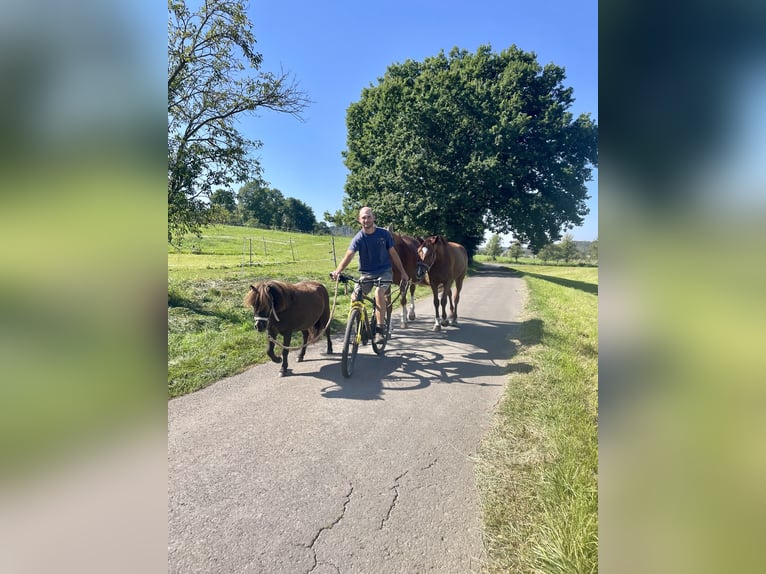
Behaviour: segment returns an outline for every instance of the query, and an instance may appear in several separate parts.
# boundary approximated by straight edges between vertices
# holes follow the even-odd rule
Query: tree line
[[[503,246],[501,237],[497,234],[493,234],[488,240],[486,245],[479,249],[478,253],[488,256],[493,260],[501,256],[511,258],[518,262],[518,258],[531,256],[546,262],[553,261],[557,262],[562,261],[566,263],[577,260],[590,262],[594,263],[598,261],[598,239],[591,241],[575,241],[571,233],[565,233],[560,242],[552,242],[537,248],[525,248],[520,241],[514,240],[507,247]]]
[[[240,187],[236,195],[232,190],[221,188],[214,191],[210,197],[211,221],[229,224],[281,229],[312,233],[329,233],[329,227],[323,222],[317,222],[313,209],[301,200],[291,197],[286,197],[280,190],[270,187],[262,180],[253,180]]]

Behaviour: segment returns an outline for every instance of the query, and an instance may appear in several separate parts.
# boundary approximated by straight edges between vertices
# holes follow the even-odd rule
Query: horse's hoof
[[[297,362],[303,362],[304,358],[299,356],[297,359]]]
[[[279,376],[282,377],[288,376],[290,373],[290,371],[288,370],[280,370],[279,372]]]
[[[282,361],[282,359],[278,357],[274,356],[271,356],[270,359],[275,363],[281,363]]]
[[[435,332],[437,332],[441,331],[441,325],[439,324],[435,324],[432,330]]]
[[[408,316],[408,318],[410,321],[415,320],[416,316],[414,311],[411,311]]]

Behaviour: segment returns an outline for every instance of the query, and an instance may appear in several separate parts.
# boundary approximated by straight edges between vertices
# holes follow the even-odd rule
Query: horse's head
[[[252,307],[253,311],[254,321],[256,330],[260,332],[265,331],[272,316],[279,321],[276,310],[280,296],[279,289],[270,282],[262,282],[251,286],[249,292],[244,301],[245,305]]]
[[[437,259],[438,256],[439,244],[445,240],[440,236],[431,236],[422,241],[418,249],[418,254],[419,260],[416,269],[416,277],[417,281],[423,281],[426,275]]]

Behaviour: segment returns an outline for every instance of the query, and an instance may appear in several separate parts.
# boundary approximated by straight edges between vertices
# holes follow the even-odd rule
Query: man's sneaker
[[[377,326],[376,331],[375,341],[376,345],[380,345],[384,343],[386,339],[385,328],[382,326]]]

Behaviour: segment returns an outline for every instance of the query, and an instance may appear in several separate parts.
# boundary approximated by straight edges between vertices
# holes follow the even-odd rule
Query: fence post
[[[332,250],[331,252],[333,256],[334,266],[336,269],[337,267],[337,261],[335,245],[334,236],[335,235],[331,235],[331,242]]]
[[[252,244],[252,238],[249,238],[249,264],[251,267],[253,263]]]
[[[289,238],[289,242],[291,250],[293,262],[295,262],[296,261],[293,246],[292,238]]]

